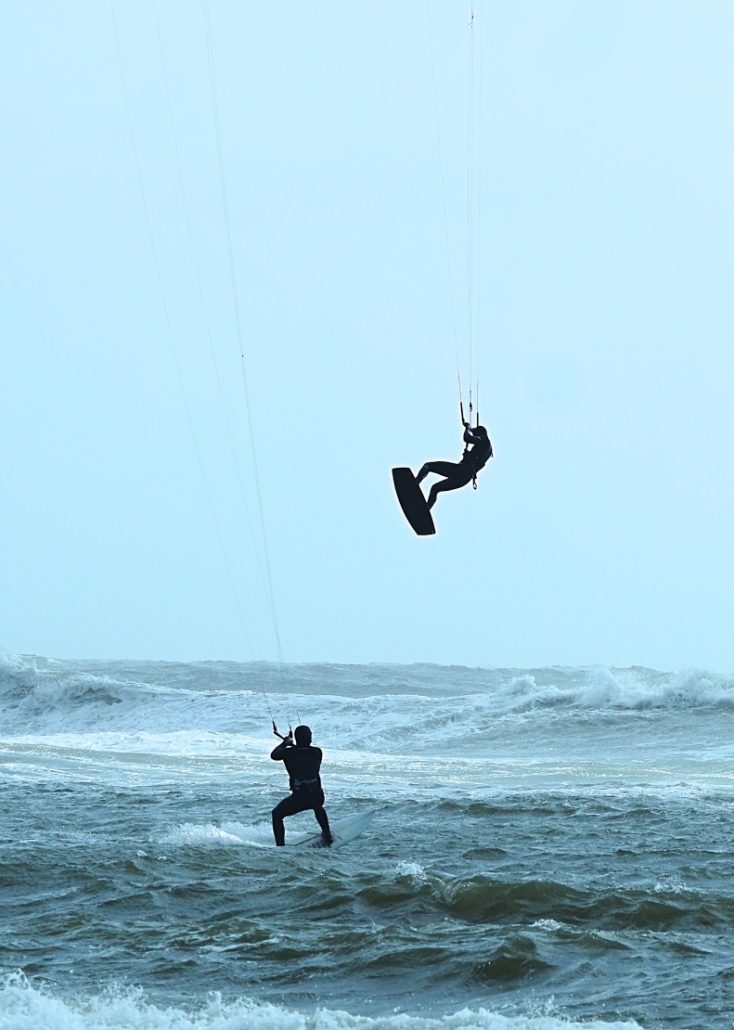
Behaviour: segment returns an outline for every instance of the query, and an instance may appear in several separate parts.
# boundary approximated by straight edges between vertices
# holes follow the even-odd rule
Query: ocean
[[[498,669],[431,666],[57,660],[3,653],[0,657],[0,747],[3,811],[0,845],[0,1027],[9,1030],[85,1030],[92,1028],[231,1030],[552,1030],[573,1027],[730,1027],[734,1021],[734,887],[731,864],[734,787],[734,679],[704,671],[673,673],[641,668]],[[322,749],[327,811],[333,820],[376,810],[372,824],[361,836],[339,850],[292,846],[317,828],[311,812],[287,820],[287,848],[273,847],[269,811],[288,791],[283,765],[272,761],[271,711],[281,729],[306,721]]]

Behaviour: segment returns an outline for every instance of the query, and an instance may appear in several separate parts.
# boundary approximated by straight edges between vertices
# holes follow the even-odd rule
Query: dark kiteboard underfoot
[[[392,474],[395,491],[405,517],[417,535],[432,535],[436,532],[431,513],[423,493],[410,468],[404,467],[397,467],[392,469]]]

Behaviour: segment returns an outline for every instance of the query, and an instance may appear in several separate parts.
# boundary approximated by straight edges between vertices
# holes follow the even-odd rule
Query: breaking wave
[[[286,722],[298,710],[307,710],[315,720],[323,713],[346,727],[358,726],[358,736],[372,747],[388,741],[415,721],[416,707],[421,709],[421,732],[426,736],[460,736],[491,720],[589,718],[604,715],[734,707],[734,678],[701,671],[663,672],[641,668],[549,668],[529,670],[480,669],[434,666],[379,666],[291,665],[277,668],[265,663],[78,662],[31,656],[15,656],[0,652],[0,731],[14,733],[84,729],[145,729],[164,732],[192,728],[202,731],[230,731],[234,711],[241,725],[262,724],[265,690]]]
[[[484,1009],[465,1009],[436,1018],[397,1014],[375,1017],[354,1015],[342,1010],[321,1008],[309,1013],[243,998],[227,1002],[214,992],[203,1004],[189,1010],[179,1005],[167,1007],[153,1003],[139,987],[111,988],[98,995],[85,998],[61,998],[46,988],[32,985],[22,973],[7,975],[0,985],[0,1030],[89,1030],[106,1026],[118,1030],[232,1030],[383,1030],[576,1030],[640,1030],[635,1021],[571,1021],[550,1012],[535,1014],[503,1014]]]

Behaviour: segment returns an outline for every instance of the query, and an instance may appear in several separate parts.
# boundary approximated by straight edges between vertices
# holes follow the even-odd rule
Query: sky
[[[732,670],[733,351],[731,289],[734,248],[734,9],[728,0],[477,0],[472,28],[468,5],[450,0],[266,3],[249,0],[32,0],[6,6],[1,44],[0,429],[2,440],[0,647],[15,652],[71,657],[439,663],[514,667],[597,664]],[[438,499],[435,538],[415,538],[395,504],[389,468],[461,456],[457,370],[468,386],[469,314],[473,319],[472,371],[496,455],[471,488]]]

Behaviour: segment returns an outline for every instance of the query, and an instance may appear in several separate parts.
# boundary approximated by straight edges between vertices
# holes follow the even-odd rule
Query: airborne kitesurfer
[[[324,796],[319,773],[322,760],[322,750],[311,745],[312,731],[307,725],[296,726],[294,734],[290,732],[272,752],[270,757],[276,761],[283,761],[289,774],[291,794],[280,802],[272,811],[272,823],[276,846],[283,846],[285,842],[284,818],[306,810],[313,810],[322,832],[323,843],[330,846],[333,842],[328,819],[324,806]]]
[[[466,445],[460,462],[435,461],[424,463],[415,479],[419,484],[430,472],[446,478],[434,483],[431,487],[427,501],[428,508],[431,509],[435,503],[438,493],[458,489],[473,481],[475,486],[478,473],[493,455],[492,445],[485,427],[478,424],[473,430],[468,422],[463,422],[464,428],[463,440]]]

